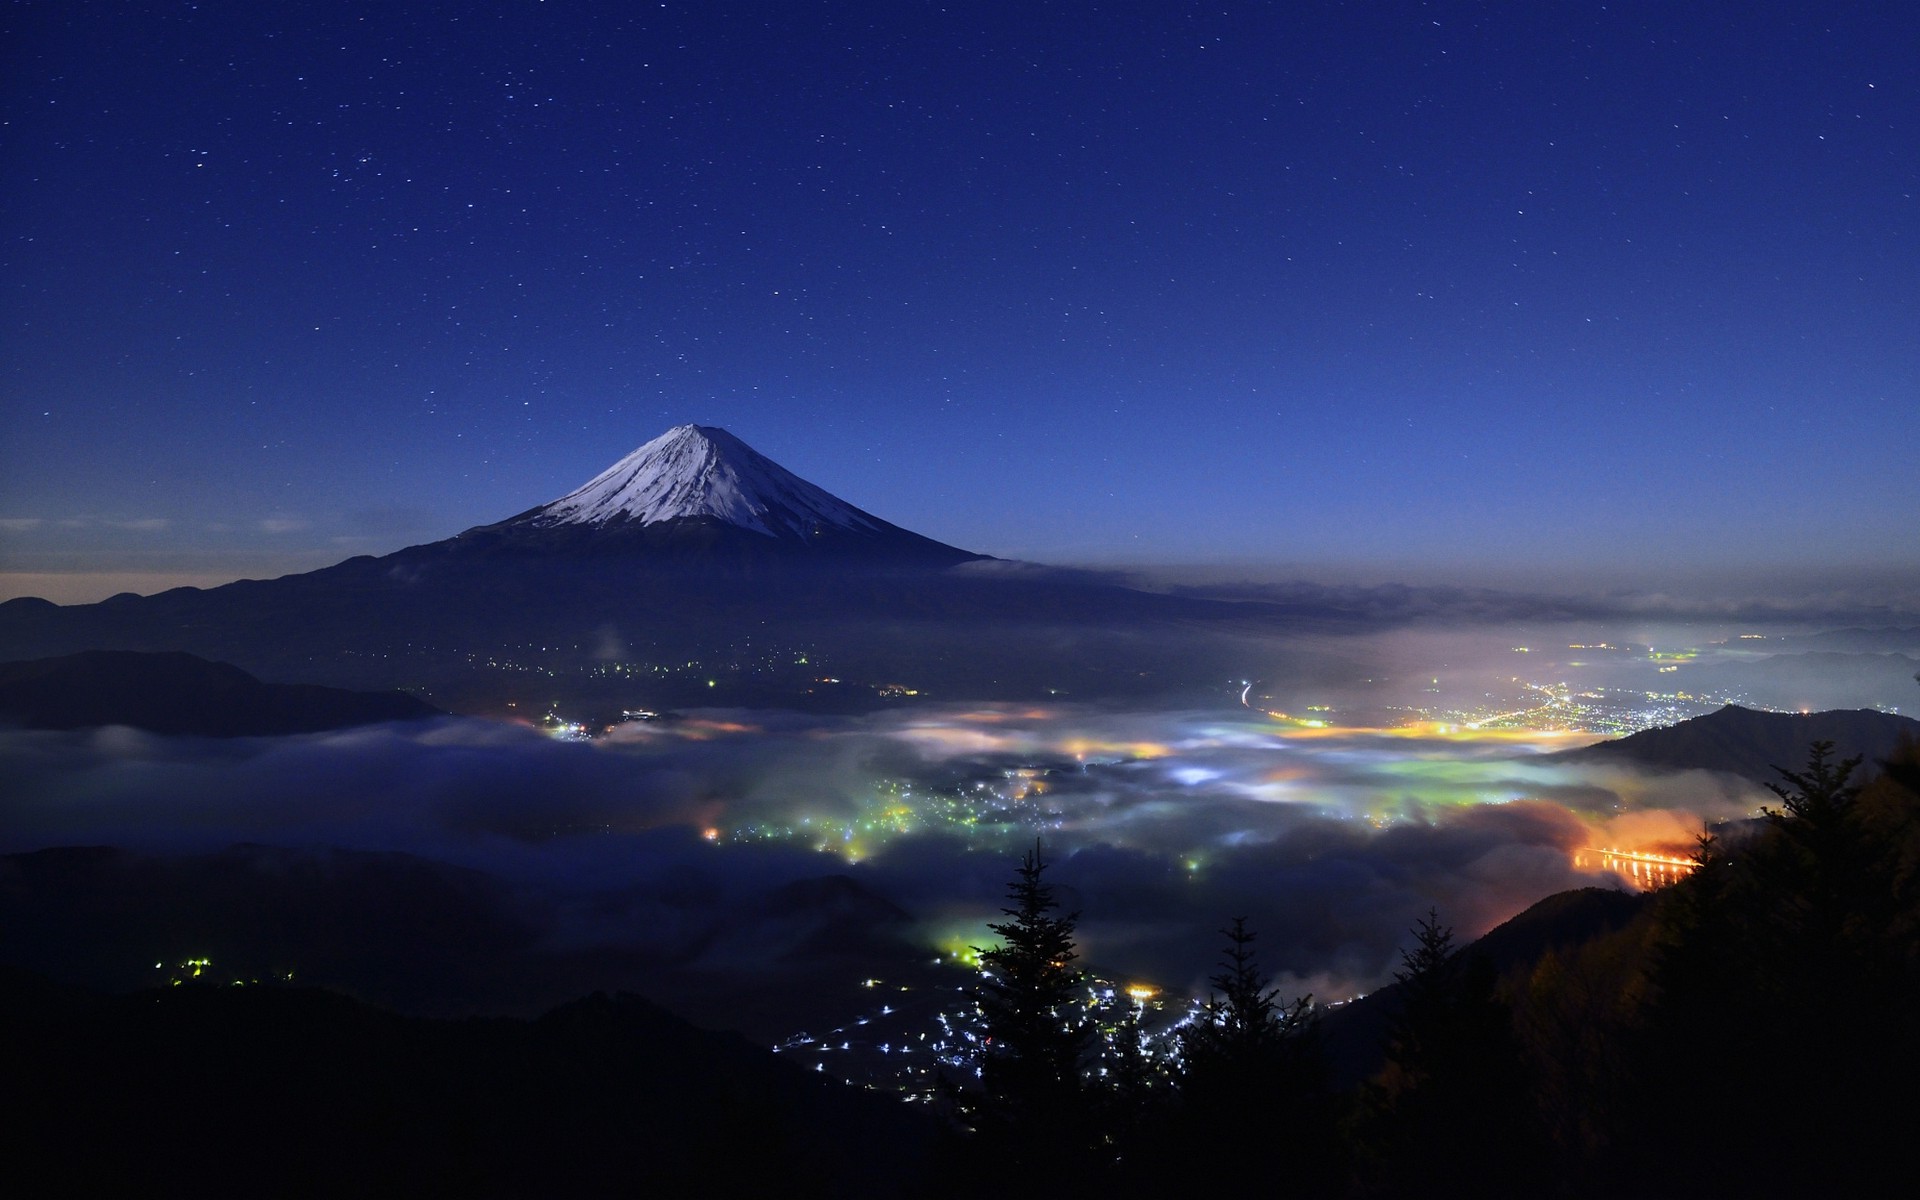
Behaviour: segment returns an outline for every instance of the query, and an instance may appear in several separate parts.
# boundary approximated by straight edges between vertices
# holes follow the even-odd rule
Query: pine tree
[[[1507,1005],[1497,996],[1495,971],[1483,956],[1464,957],[1453,943],[1452,932],[1433,909],[1414,926],[1415,946],[1402,954],[1402,969],[1395,974],[1401,1004],[1390,1029],[1387,1068],[1370,1091],[1369,1133],[1382,1186],[1389,1194],[1464,1195],[1536,1194],[1545,1165],[1545,1143]],[[1437,1162],[1450,1164],[1444,1180],[1431,1177]]]
[[[1808,766],[1805,772],[1795,772],[1777,766],[1773,768],[1792,788],[1775,783],[1765,785],[1783,801],[1785,811],[1763,809],[1767,816],[1777,825],[1788,825],[1790,817],[1817,824],[1838,820],[1861,790],[1848,784],[1850,776],[1863,760],[1859,755],[1835,764],[1828,760],[1835,743],[1823,740],[1811,743]]]
[[[1390,1089],[1410,1090],[1420,1085],[1434,1070],[1436,1057],[1444,1053],[1456,1021],[1459,965],[1450,927],[1441,926],[1436,909],[1430,909],[1426,917],[1416,922],[1414,948],[1402,951],[1402,967],[1393,974],[1401,993],[1401,1004],[1389,1034]]]
[[[1187,1179],[1229,1158],[1256,1175],[1284,1175],[1305,1195],[1330,1191],[1343,1166],[1337,1112],[1310,996],[1283,1003],[1258,965],[1253,946],[1256,936],[1238,916],[1221,933],[1227,940],[1218,972],[1209,980],[1214,990],[1196,1020],[1182,1029],[1179,1136]]]
[[[1265,989],[1265,979],[1256,964],[1252,944],[1258,935],[1246,929],[1245,918],[1236,916],[1221,934],[1229,940],[1220,969],[1209,981],[1219,992],[1219,1002],[1209,1004],[1210,1013],[1230,1044],[1249,1048],[1277,1030],[1275,1026],[1275,1005],[1278,989]]]
[[[978,1130],[991,1150],[1036,1172],[1085,1172],[1093,1122],[1080,1067],[1096,1032],[1076,994],[1081,981],[1073,935],[1079,913],[1060,915],[1052,886],[1043,879],[1046,866],[1038,841],[1024,857],[1008,887],[1007,921],[988,925],[1002,940],[998,946],[978,951],[984,972],[980,1008],[985,1019],[986,1046],[981,1070],[986,1097],[976,1113]]]
[[[1287,1038],[1305,1028],[1311,1013],[1310,997],[1303,997],[1283,1006],[1278,1001],[1279,989],[1266,987],[1267,979],[1258,967],[1252,945],[1258,935],[1246,928],[1244,917],[1235,917],[1220,934],[1228,939],[1219,971],[1208,980],[1215,991],[1203,1007],[1201,1017],[1182,1032],[1182,1057],[1188,1073],[1230,1069],[1258,1070],[1263,1062],[1269,1065],[1282,1051]]]

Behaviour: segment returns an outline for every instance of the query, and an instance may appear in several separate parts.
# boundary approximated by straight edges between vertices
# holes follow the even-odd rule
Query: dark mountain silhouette
[[[239,668],[181,652],[153,653],[99,650],[47,659],[0,663],[0,721],[29,728],[66,730],[121,724],[163,734],[221,737],[268,736],[317,732],[386,721],[409,720],[445,715],[438,709],[402,692],[362,692],[321,686],[267,684]]]
[[[1701,769],[1725,772],[1764,782],[1778,782],[1777,766],[1798,770],[1806,761],[1807,747],[1814,741],[1832,741],[1837,759],[1861,755],[1871,764],[1889,756],[1902,738],[1920,738],[1920,720],[1870,709],[1796,713],[1763,712],[1729,705],[1714,713],[1556,755],[1580,761],[1619,762],[1677,770]]]
[[[1624,925],[1643,910],[1649,894],[1588,886],[1547,896],[1470,944],[1473,952],[1487,957],[1500,975],[1533,963],[1549,950],[1578,946]]]
[[[1920,651],[1920,626],[1866,628],[1854,627],[1822,631],[1817,633],[1760,639],[1757,644],[1761,648],[1780,648],[1795,652],[1833,652],[1879,654],[1906,651]]]
[[[8,1184],[22,1195],[541,1196],[676,1195],[887,1196],[914,1195],[936,1132],[930,1119],[898,1103],[800,1070],[737,1037],[698,1029],[636,996],[595,994],[532,1019],[444,1020],[400,1016],[337,994],[288,986],[188,983],[119,997],[76,993],[0,968],[0,1056],[12,1081],[0,1103],[9,1138]]]
[[[540,930],[534,913],[516,904],[509,885],[487,874],[401,853],[240,845],[210,854],[149,856],[109,847],[63,847],[0,857],[0,961],[36,971],[66,983],[115,993],[149,985],[184,958],[208,958],[224,971],[246,976],[281,977],[293,970],[298,981],[346,990],[378,1003],[415,1012],[526,1011]]]
[[[1738,695],[1773,709],[1816,711],[1863,704],[1893,707],[1912,705],[1915,674],[1920,671],[1920,657],[1886,652],[1841,652],[1825,649],[1793,653],[1780,653],[1745,661],[1730,661],[1682,666],[1678,679],[1688,690],[1707,694]]]
[[[569,996],[604,987],[637,991],[704,1023],[775,1041],[810,1022],[836,1017],[867,1002],[858,981],[873,975],[914,982],[931,970],[906,913],[842,874],[728,893],[718,880],[691,876],[638,881],[630,888],[581,897],[516,885],[489,873],[404,853],[333,848],[289,848],[248,844],[204,854],[147,855],[106,847],[66,847],[0,856],[0,960],[69,984],[116,993],[145,986],[186,958],[207,958],[223,973],[251,978],[286,975],[415,1015],[534,1014]]]
[[[993,560],[893,526],[794,476],[721,430],[685,426],[647,444],[571,494],[503,521],[380,557],[361,556],[309,573],[67,607],[25,598],[0,604],[0,656],[29,659],[92,649],[182,651],[233,664],[264,678],[357,687],[402,687],[459,711],[499,711],[557,700],[601,712],[694,703],[861,707],[890,685],[946,697],[1126,694],[1217,677],[1243,656],[1226,650],[1208,659],[1205,644],[1257,624],[1327,615],[1310,604],[1180,597],[1133,590],[1096,575]]]
[[[1530,967],[1551,950],[1568,950],[1622,928],[1645,910],[1652,893],[1633,893],[1601,888],[1583,888],[1549,895],[1461,949],[1463,956],[1485,956],[1497,976]],[[1383,1066],[1388,1030],[1402,1005],[1401,986],[1395,982],[1327,1013],[1321,1024],[1337,1084],[1352,1087]]]

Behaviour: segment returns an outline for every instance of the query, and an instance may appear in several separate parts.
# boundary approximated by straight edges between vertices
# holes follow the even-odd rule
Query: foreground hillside
[[[530,1021],[410,1019],[311,989],[185,980],[180,986],[116,997],[64,992],[32,977],[0,972],[0,1058],[12,1083],[0,1103],[9,1139],[8,1186],[22,1196],[539,1196],[686,1195],[905,1196],[916,1195],[935,1128],[915,1111],[792,1068],[735,1036],[702,1032],[636,997],[595,995]]]

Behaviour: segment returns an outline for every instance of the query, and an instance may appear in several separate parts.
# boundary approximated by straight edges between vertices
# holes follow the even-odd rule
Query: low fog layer
[[[298,737],[224,740],[164,738],[121,727],[76,733],[0,731],[0,853],[103,844],[181,862],[144,884],[166,895],[193,886],[196,858],[236,844],[401,853],[478,872],[487,884],[456,889],[507,948],[522,1003],[600,987],[648,987],[662,969],[738,980],[777,962],[855,978],[860,954],[924,962],[986,944],[1017,857],[1039,838],[1092,968],[1179,989],[1201,985],[1216,961],[1219,927],[1239,915],[1259,932],[1262,961],[1283,988],[1333,1000],[1389,979],[1410,926],[1432,906],[1464,936],[1475,936],[1552,892],[1583,885],[1624,886],[1579,852],[1609,846],[1684,855],[1702,825],[1750,816],[1769,796],[1752,783],[1696,771],[1668,775],[1546,757],[1605,735],[1708,713],[1729,701],[1782,708],[1811,693],[1845,706],[1913,704],[1911,626],[1874,631],[1617,622],[1468,625],[1245,643],[1243,673],[1178,706],[1098,706],[1065,695],[1037,704],[944,704],[919,698],[861,716],[711,709],[625,722],[573,743],[530,725],[453,718]],[[451,972],[464,947],[444,936],[433,970]],[[324,888],[343,874],[338,862],[313,867]],[[249,871],[294,870],[282,860],[259,860]]]
[[[1239,914],[1259,928],[1267,960],[1287,984],[1331,997],[1374,986],[1390,971],[1407,925],[1433,904],[1465,932],[1479,932],[1552,891],[1610,880],[1573,864],[1582,846],[1621,843],[1681,847],[1702,822],[1748,813],[1757,799],[1728,778],[1547,766],[1535,755],[1568,739],[1479,740],[1371,730],[1284,728],[1261,712],[1112,712],[1066,706],[929,709],[864,718],[819,718],[719,711],[624,727],[598,744],[562,743],[528,727],[455,719],[303,737],[225,741],[159,738],[128,729],[0,735],[0,771],[11,799],[0,850],[101,843],[166,854],[210,851],[238,842],[401,851],[479,869],[542,897],[543,936],[557,947],[620,947],[671,953],[708,918],[782,882],[844,873],[911,913],[928,948],[983,944],[1016,855],[1040,837],[1068,904],[1081,910],[1087,961],[1106,970],[1185,986],[1210,971],[1214,929]]]

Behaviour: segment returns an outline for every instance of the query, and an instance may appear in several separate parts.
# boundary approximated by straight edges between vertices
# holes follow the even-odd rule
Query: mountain
[[[533,1014],[595,988],[631,990],[711,1027],[736,1029],[772,1045],[800,1028],[832,1026],[872,999],[860,981],[873,976],[929,989],[947,973],[932,963],[910,915],[845,875],[768,884],[690,863],[599,888],[557,875],[546,885],[397,851],[242,844],[211,852],[149,854],[102,846],[62,846],[0,856],[0,962],[83,988],[118,993],[161,982],[156,964],[203,958],[231,977],[275,977],[293,969],[302,984],[333,988],[412,1015]]]
[[[232,664],[263,678],[355,688],[403,688],[454,711],[540,716],[560,705],[569,713],[617,718],[624,709],[720,704],[859,710],[912,694],[954,699],[1125,696],[1215,685],[1244,665],[1245,646],[1233,640],[1255,625],[1327,616],[1300,604],[1161,595],[1132,589],[1092,574],[1009,563],[944,544],[887,522],[792,474],[723,430],[684,425],[654,439],[562,498],[446,539],[295,575],[63,607],[27,597],[0,604],[0,658],[44,658],[97,649],[187,653]]]
[[[237,667],[178,652],[90,651],[56,658],[0,663],[0,721],[29,728],[62,730],[121,724],[163,734],[223,737],[280,735],[326,731],[365,724],[445,715],[438,709],[402,692],[367,692],[308,685],[266,684]]]
[[[1920,739],[1920,720],[1869,709],[1795,713],[1755,711],[1730,704],[1714,713],[1563,753],[1554,757],[1603,762],[1616,761],[1675,770],[1702,769],[1731,773],[1762,782],[1779,781],[1775,766],[1796,770],[1805,764],[1812,741],[1832,741],[1836,759],[1863,755],[1870,776],[1875,762],[1890,755],[1901,738]]]
[[[1674,685],[1699,694],[1737,696],[1753,704],[1781,710],[1822,710],[1862,704],[1895,708],[1913,705],[1916,694],[1915,678],[1920,669],[1920,658],[1896,653],[1817,651],[1781,653],[1755,659],[1681,665]]]
[[[0,1111],[10,1135],[9,1179],[21,1195],[217,1196],[268,1193],[290,1197],[459,1195],[468,1197],[745,1196],[918,1196],[940,1130],[933,1116],[799,1068],[735,1035],[699,1029],[637,996],[593,994],[532,1019],[432,1019],[396,1014],[347,995],[275,983],[215,986],[202,980],[120,996],[64,990],[24,972],[0,965],[0,1057],[15,1078],[36,1084],[6,1088]]]
[[[1648,908],[1648,894],[1589,887],[1549,895],[1460,949],[1464,959],[1484,957],[1497,975],[1508,976],[1531,968],[1549,952],[1565,952],[1623,928]],[[1397,981],[1327,1012],[1321,1026],[1337,1086],[1350,1087],[1373,1075],[1384,1065],[1389,1033],[1404,1002],[1404,989]]]
[[[876,565],[940,567],[986,558],[895,526],[856,507],[786,470],[723,429],[683,424],[648,442],[569,494],[505,520],[475,528],[424,550],[445,554],[499,553],[763,557],[847,561]]]
[[[1907,651],[1920,651],[1920,626],[1867,628],[1852,627],[1809,634],[1757,639],[1759,649],[1780,647],[1793,652],[1816,651],[1880,654]]]

